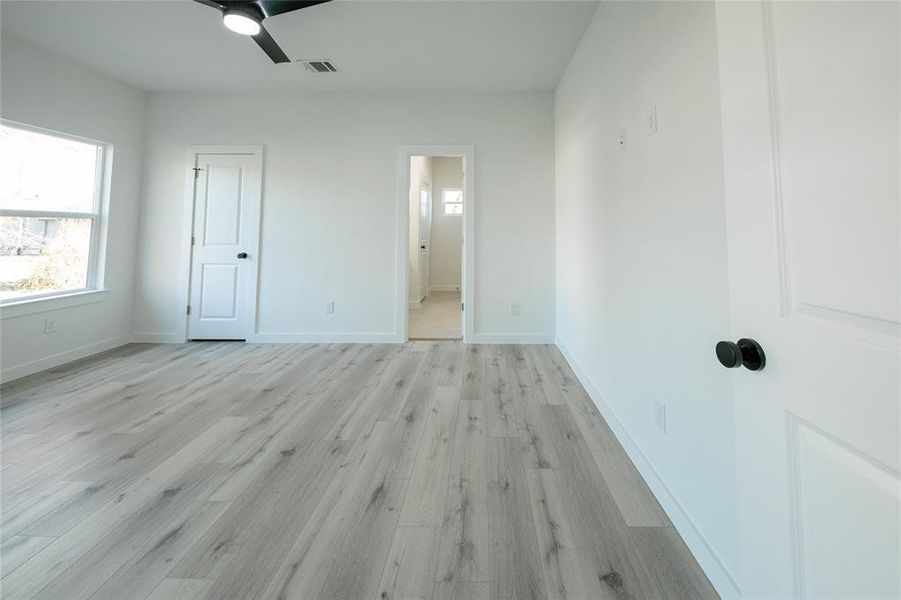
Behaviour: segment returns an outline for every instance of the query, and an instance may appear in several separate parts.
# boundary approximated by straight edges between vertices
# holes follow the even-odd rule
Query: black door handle
[[[742,338],[736,343],[729,341],[721,341],[716,344],[716,354],[719,361],[722,365],[728,368],[736,368],[742,366],[752,371],[758,371],[763,369],[766,363],[765,353],[759,343],[752,339],[748,338]]]
[[[241,252],[237,254],[237,258],[240,259],[246,259],[248,256],[249,255],[245,252]]]

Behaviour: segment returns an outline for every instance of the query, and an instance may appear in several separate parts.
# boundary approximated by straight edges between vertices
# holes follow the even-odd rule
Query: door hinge
[[[195,168],[192,168],[194,174],[194,178],[197,179],[199,176],[199,172],[204,170],[204,169],[197,167],[193,167]]]
[[[461,303],[461,312],[464,312],[465,310],[465,303]]]
[[[191,314],[191,309],[190,305],[187,305],[186,310],[186,314],[189,315]]]
[[[195,236],[192,236],[191,239],[191,246],[194,246],[196,242],[196,240]]]

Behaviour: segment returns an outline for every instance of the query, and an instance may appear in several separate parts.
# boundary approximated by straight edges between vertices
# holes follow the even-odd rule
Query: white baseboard
[[[408,301],[408,307],[411,308],[418,308],[421,304],[421,300],[417,300],[415,301]]]
[[[457,292],[461,289],[459,285],[434,285],[429,288],[431,292]]]
[[[385,333],[366,333],[326,332],[322,333],[258,333],[247,337],[247,343],[404,343],[395,332]]]
[[[138,343],[167,343],[172,344],[185,343],[184,336],[174,333],[133,332],[132,337],[132,341]]]
[[[467,339],[465,343],[490,344],[554,344],[554,335],[537,333],[516,334],[502,333],[476,333],[472,339]]]
[[[361,333],[327,332],[306,334],[298,333],[258,333],[247,338],[247,343],[402,343],[406,341],[396,333]],[[466,343],[491,344],[550,344],[554,343],[553,335],[543,334],[476,334],[472,340],[466,340]]]
[[[612,408],[603,398],[600,392],[568,350],[563,342],[557,337],[556,345],[614,433],[622,446],[651,490],[720,596],[724,598],[741,598],[740,587],[737,580],[722,561],[675,496],[618,418]]]
[[[19,365],[12,366],[0,370],[0,382],[4,383],[56,367],[106,351],[127,344],[131,342],[131,336],[121,335],[38,359]]]

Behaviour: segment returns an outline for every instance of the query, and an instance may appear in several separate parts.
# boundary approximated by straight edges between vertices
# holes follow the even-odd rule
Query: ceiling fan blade
[[[243,9],[256,15],[261,19],[265,18],[267,15],[263,13],[262,9],[255,0],[193,0],[196,2],[223,12],[230,9]]]
[[[193,0],[196,2],[216,9],[220,11],[224,9],[224,5],[220,2],[217,2],[213,0]]]
[[[262,11],[265,16],[269,17],[321,4],[331,0],[256,0],[255,3]]]
[[[271,58],[274,63],[280,63],[291,62],[287,56],[264,27],[262,26],[259,34],[251,36],[263,51]]]

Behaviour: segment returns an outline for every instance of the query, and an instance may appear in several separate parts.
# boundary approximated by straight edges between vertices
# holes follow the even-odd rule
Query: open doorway
[[[399,147],[398,180],[397,292],[397,323],[399,340],[418,339],[462,339],[467,344],[475,340],[474,270],[475,262],[474,236],[475,218],[475,147],[471,145],[407,145]]]
[[[441,156],[411,155],[409,159],[409,218],[408,239],[409,253],[408,286],[408,338],[422,340],[463,339],[462,314],[464,206],[464,160],[462,156]]]

